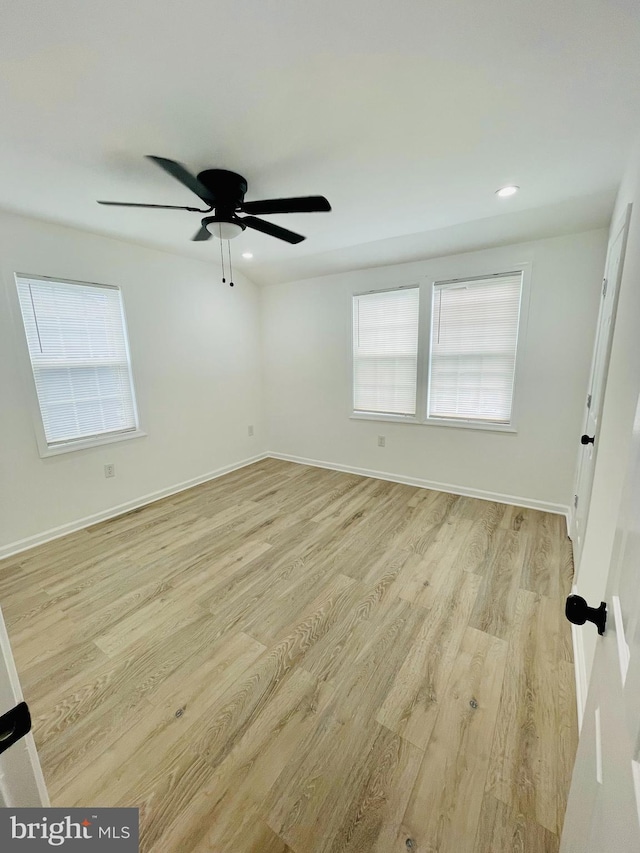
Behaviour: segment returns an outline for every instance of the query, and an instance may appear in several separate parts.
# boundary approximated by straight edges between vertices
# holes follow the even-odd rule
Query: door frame
[[[601,424],[615,326],[617,314],[619,295],[628,238],[631,215],[633,204],[629,203],[610,231],[603,273],[602,288],[591,361],[591,365],[582,421],[582,433],[585,433],[591,412],[590,407],[590,398],[597,369],[601,369],[603,374],[603,386],[600,398],[597,421]],[[568,521],[568,531],[572,542],[576,542],[576,531],[575,526],[577,501],[581,500],[585,502],[582,546],[574,564],[574,583],[578,581],[580,564],[584,542],[584,532],[587,528],[591,501],[593,477],[590,482],[588,495],[579,495],[578,491],[584,455],[583,447],[579,447],[574,479],[573,498],[569,506]],[[596,363],[598,340],[605,302],[605,285],[613,287],[612,318],[601,364]],[[606,276],[613,246],[620,232],[624,232],[620,256],[620,262],[615,281],[610,283]],[[593,448],[592,464],[594,472],[597,461],[598,445],[598,435]]]
[[[50,803],[33,735],[30,731],[26,736],[15,743],[0,755],[0,807],[48,807]],[[5,713],[24,700],[3,615],[0,608],[0,713]]]

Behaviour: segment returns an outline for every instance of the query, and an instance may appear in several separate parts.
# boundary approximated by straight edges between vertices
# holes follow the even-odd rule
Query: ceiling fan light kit
[[[249,228],[295,245],[304,240],[304,236],[259,218],[252,214],[264,215],[309,212],[328,212],[332,208],[324,196],[313,196],[262,200],[245,202],[244,197],[247,190],[247,181],[242,175],[223,169],[211,169],[203,171],[194,176],[181,163],[165,158],[149,155],[148,158],[194,193],[207,205],[207,209],[181,206],[99,201],[103,205],[145,208],[178,209],[202,213],[214,213],[201,219],[201,227],[191,240],[200,242],[208,240],[212,235],[221,240],[231,240]],[[230,248],[228,248],[230,268],[231,264]],[[238,213],[249,214],[239,218]],[[225,282],[223,261],[223,282]]]
[[[231,240],[238,236],[245,230],[247,226],[242,224],[240,220],[231,221],[224,219],[220,219],[217,217],[205,217],[202,221],[202,227],[206,228],[209,234],[219,238],[221,240]]]

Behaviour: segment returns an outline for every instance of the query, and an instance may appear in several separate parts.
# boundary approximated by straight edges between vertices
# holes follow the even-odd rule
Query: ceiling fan
[[[244,231],[247,227],[293,244],[303,241],[304,236],[261,219],[251,214],[275,214],[331,211],[331,206],[324,196],[313,196],[262,200],[245,202],[244,197],[247,190],[247,181],[240,175],[230,171],[219,169],[204,170],[194,177],[182,164],[172,160],[151,155],[146,156],[194,193],[209,207],[205,210],[194,207],[168,205],[97,201],[103,205],[148,208],[176,209],[202,213],[209,213],[213,211],[213,215],[203,217],[199,231],[191,239],[195,241],[206,241],[213,235],[222,240],[232,239]],[[249,214],[239,218],[238,213]]]

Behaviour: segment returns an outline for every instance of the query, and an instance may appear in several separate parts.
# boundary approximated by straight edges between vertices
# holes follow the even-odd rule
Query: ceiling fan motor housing
[[[242,203],[247,189],[247,181],[243,176],[227,170],[217,169],[210,169],[198,173],[197,178],[210,192],[214,200],[214,207],[231,211],[235,211]]]

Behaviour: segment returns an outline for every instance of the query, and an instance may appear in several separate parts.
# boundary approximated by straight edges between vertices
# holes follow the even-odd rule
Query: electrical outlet
[[[105,478],[111,478],[115,477],[115,464],[105,464],[104,467],[104,474]]]
[[[254,427],[253,425],[249,425],[248,428],[248,436],[252,437],[254,434]]]
[[[385,447],[386,441],[385,436],[379,434],[378,438],[377,443],[379,447]]]

